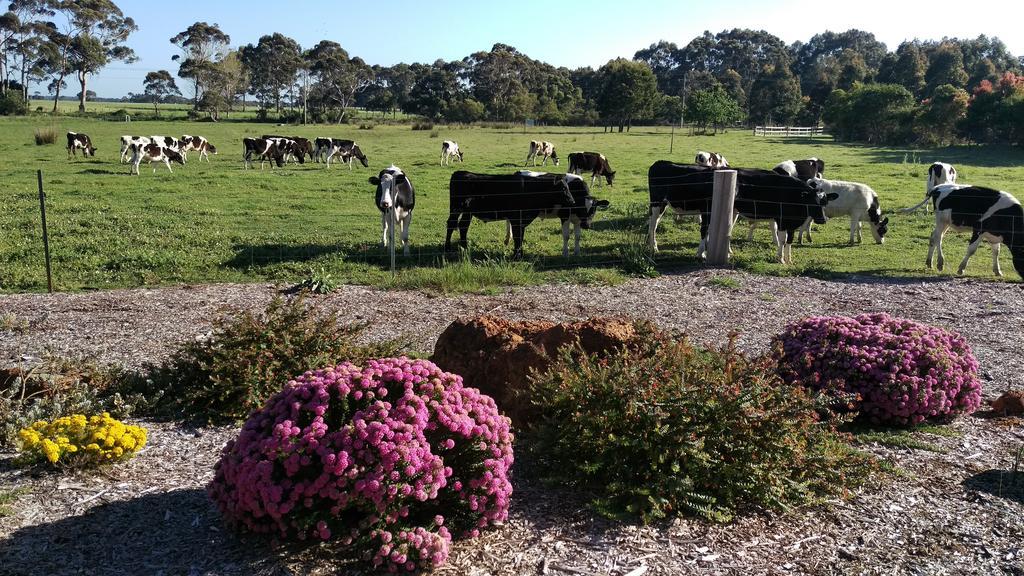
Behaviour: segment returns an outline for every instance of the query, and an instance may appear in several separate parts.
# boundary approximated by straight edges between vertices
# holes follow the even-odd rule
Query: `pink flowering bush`
[[[974,412],[980,406],[981,388],[977,376],[978,364],[965,338],[942,329],[883,314],[864,314],[854,317],[810,317],[787,326],[784,332],[774,339],[774,350],[782,379],[836,396],[872,423],[907,425],[931,419],[943,419]]]
[[[350,363],[306,373],[292,381],[247,420],[238,438],[226,444],[208,491],[230,524],[282,540],[334,541],[379,568],[400,572],[436,567],[445,561],[452,536],[477,536],[482,528],[506,520],[512,488],[508,477],[513,457],[509,419],[499,414],[493,399],[463,385],[461,376],[444,372],[431,362],[402,357],[367,362],[363,369]]]

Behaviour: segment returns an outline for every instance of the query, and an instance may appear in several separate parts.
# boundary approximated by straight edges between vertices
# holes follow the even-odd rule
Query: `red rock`
[[[1010,390],[1005,392],[991,404],[992,410],[1001,416],[1019,416],[1024,415],[1024,391],[1018,390]]]

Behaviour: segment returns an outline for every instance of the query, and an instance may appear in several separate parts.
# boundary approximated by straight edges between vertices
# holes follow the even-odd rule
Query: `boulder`
[[[439,336],[431,360],[446,371],[461,375],[466,385],[477,388],[494,398],[499,408],[518,425],[526,424],[535,413],[528,399],[521,393],[527,389],[530,370],[545,371],[560,348],[578,341],[584,352],[596,354],[605,354],[628,345],[637,337],[635,322],[627,318],[596,318],[574,323],[558,323],[547,321],[514,321],[496,316],[482,316],[475,318],[455,321]]]

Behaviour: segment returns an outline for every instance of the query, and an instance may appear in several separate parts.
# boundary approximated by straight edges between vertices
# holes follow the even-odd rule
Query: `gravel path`
[[[443,574],[641,574],[703,573],[726,574],[1024,574],[1024,489],[1007,488],[1012,451],[1024,442],[1024,421],[977,415],[953,423],[956,437],[922,435],[943,450],[939,452],[873,446],[871,450],[903,470],[898,476],[849,500],[781,516],[745,518],[723,527],[685,519],[654,526],[609,523],[587,514],[574,495],[517,480],[512,516],[507,525],[476,540],[457,544]],[[454,319],[489,312],[517,319],[577,320],[600,315],[625,315],[648,318],[667,328],[686,330],[694,340],[719,345],[731,330],[741,330],[740,346],[756,353],[788,322],[809,314],[851,314],[884,311],[959,331],[969,339],[982,367],[985,398],[990,400],[1008,387],[1024,388],[1024,285],[953,279],[911,280],[774,278],[729,271],[705,270],[606,287],[555,285],[511,290],[495,296],[469,295],[448,296],[347,287],[312,301],[348,319],[370,322],[367,338],[406,337],[415,351],[429,353],[438,334]],[[0,454],[0,490],[27,485],[10,516],[0,516],[0,574],[329,574],[346,568],[320,550],[285,557],[222,530],[217,516],[202,491],[223,443],[238,431],[232,427],[186,429],[175,424],[149,423],[151,446],[136,459],[103,475],[29,477],[5,464],[8,455]],[[261,284],[202,286],[73,294],[0,296],[0,366],[45,353],[93,357],[102,362],[136,365],[165,357],[177,343],[207,333],[212,316],[229,309],[260,308],[275,294],[275,286]]]

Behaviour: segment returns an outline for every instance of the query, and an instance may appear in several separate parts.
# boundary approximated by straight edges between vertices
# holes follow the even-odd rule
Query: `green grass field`
[[[638,128],[622,135],[591,128],[512,129],[438,126],[433,133],[395,125],[360,131],[357,125],[289,127],[253,123],[115,122],[92,118],[35,116],[0,120],[0,173],[5,200],[0,208],[0,291],[45,291],[45,274],[35,170],[43,170],[55,286],[64,290],[184,283],[272,280],[298,283],[312,268],[322,268],[338,282],[460,290],[492,289],[502,285],[560,281],[617,282],[631,269],[623,257],[646,235],[647,169],[655,159],[691,161],[696,149],[721,151],[734,166],[767,168],[784,159],[817,156],[827,160],[827,177],[865,182],[878,191],[884,212],[916,204],[923,196],[927,165],[938,159],[956,164],[962,181],[1001,188],[1021,197],[1024,149],[989,147],[910,150],[835,144],[825,137],[812,140],[765,139],[741,130],[715,136],[675,135],[674,154],[669,154],[669,128]],[[563,157],[573,150],[603,151],[618,174],[614,188],[596,188],[593,193],[612,202],[591,231],[584,232],[581,258],[562,259],[560,225],[552,220],[537,221],[526,230],[525,262],[508,262],[503,223],[472,223],[470,257],[447,264],[441,253],[448,207],[448,178],[455,169],[500,173],[520,169],[531,139],[552,140]],[[892,214],[886,244],[875,246],[865,228],[865,245],[847,246],[848,220],[837,218],[819,230],[812,245],[794,247],[792,266],[773,263],[775,251],[766,230],[759,230],[754,243],[745,241],[745,227],[734,234],[735,265],[764,274],[935,276],[923,266],[932,219],[922,211],[912,216]],[[275,170],[243,170],[240,138],[267,132],[356,139],[369,158],[371,168],[326,168],[321,164],[291,165]],[[380,243],[380,219],[367,178],[393,162],[403,168],[417,185],[417,202],[411,233],[412,257],[399,259],[400,271],[393,279]],[[140,176],[128,176],[129,167],[118,163],[119,135],[126,134],[204,135],[220,149],[211,163],[198,163],[194,155],[171,174],[161,165],[155,173],[144,165]],[[697,225],[691,220],[678,224],[666,216],[659,231],[658,269],[696,266]],[[64,131],[88,132],[98,149],[97,157],[66,159]],[[449,168],[437,165],[441,140],[456,139],[466,154],[466,163]],[[954,271],[966,248],[966,236],[949,234],[946,241],[947,275]],[[991,278],[989,251],[985,247],[972,259],[967,275]],[[59,134],[55,145],[35,146],[32,131],[53,126]],[[1005,250],[1002,265],[1008,278],[1017,279]]]

